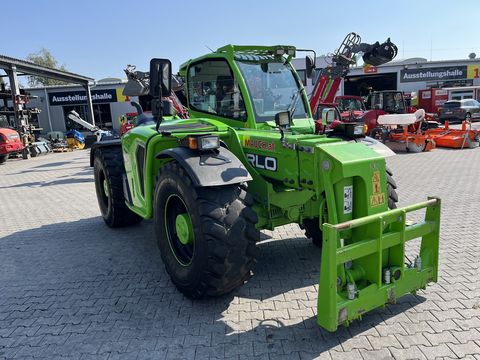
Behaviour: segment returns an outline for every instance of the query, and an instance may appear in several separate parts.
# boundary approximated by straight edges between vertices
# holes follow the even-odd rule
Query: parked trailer
[[[460,149],[467,148],[475,148],[479,146],[480,131],[471,128],[471,122],[463,121],[460,129],[456,129],[450,128],[448,121],[446,121],[444,127],[435,129],[430,129],[426,131],[426,135],[430,137],[435,142],[436,146],[440,147]]]

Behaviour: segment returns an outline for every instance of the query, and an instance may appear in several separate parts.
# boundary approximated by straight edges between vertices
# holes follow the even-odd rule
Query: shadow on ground
[[[17,184],[9,186],[0,187],[0,189],[16,188],[23,187],[41,187],[61,185],[80,183],[85,183],[94,182],[94,178],[88,178],[72,177],[69,175],[65,175],[66,179],[62,179],[50,181],[40,181]],[[90,174],[81,172],[75,175],[87,175]]]

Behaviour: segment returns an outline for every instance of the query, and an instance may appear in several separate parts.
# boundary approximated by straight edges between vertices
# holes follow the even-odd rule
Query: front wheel
[[[169,162],[160,169],[155,192],[154,205],[154,215],[155,231],[161,255],[167,271],[179,291],[189,298],[195,299],[207,295],[215,296],[227,293],[244,283],[250,276],[256,261],[256,244],[261,235],[255,227],[257,220],[256,213],[251,209],[252,202],[248,194],[237,185],[229,185],[203,188],[194,186],[185,170],[176,162]]]

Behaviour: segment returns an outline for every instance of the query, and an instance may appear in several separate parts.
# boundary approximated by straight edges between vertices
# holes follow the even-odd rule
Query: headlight
[[[215,149],[219,148],[219,137],[217,136],[203,136],[198,138],[198,146],[199,150],[208,150]]]
[[[354,127],[354,132],[352,133],[356,136],[364,135],[365,134],[365,130],[364,125],[358,125]]]
[[[220,143],[219,138],[218,136],[210,135],[206,135],[204,136],[190,136],[189,135],[187,144],[189,149],[202,151],[205,150],[211,150],[216,149],[220,147]]]

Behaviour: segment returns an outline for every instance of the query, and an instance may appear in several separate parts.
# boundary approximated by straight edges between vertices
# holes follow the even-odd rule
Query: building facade
[[[87,131],[84,128],[68,119],[68,112],[74,110],[79,113],[83,119],[91,123],[91,120],[88,118],[86,106],[86,94],[83,88],[79,86],[64,85],[66,86],[52,86],[40,88],[35,88],[25,89],[30,95],[29,108],[38,108],[42,111],[38,114],[38,124],[44,134],[53,131],[59,131],[64,132],[70,129],[76,129],[80,131]],[[113,130],[115,132],[119,130],[120,126],[119,118],[127,113],[136,112],[135,108],[131,106],[130,101],[138,101],[138,97],[127,97],[122,94],[126,81],[119,80],[98,82],[91,90],[95,125],[103,129]]]
[[[480,86],[480,59],[447,60],[441,61],[428,61],[423,58],[413,58],[391,62],[377,67],[371,66],[364,66],[352,67],[348,75],[342,82],[337,95],[351,95],[366,96],[370,91],[391,90],[397,90],[409,93],[417,93],[421,90],[431,88],[451,88]],[[298,59],[293,63],[299,73],[304,75],[305,65],[305,60]],[[305,84],[308,92],[310,93],[315,82],[315,78],[306,80]],[[328,58],[319,57],[317,61],[317,67],[322,67],[322,64],[328,64]],[[480,93],[471,91],[473,97]]]
[[[418,93],[419,90],[434,88],[447,88],[473,86],[480,85],[480,59],[447,60],[441,61],[428,61],[422,58],[413,58],[399,61],[394,61],[378,67],[370,66],[358,67],[352,68],[350,72],[343,82],[342,87],[343,94],[348,95],[367,95],[370,90],[399,90],[407,93],[412,92]]]

